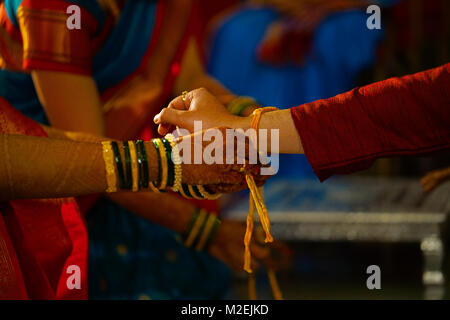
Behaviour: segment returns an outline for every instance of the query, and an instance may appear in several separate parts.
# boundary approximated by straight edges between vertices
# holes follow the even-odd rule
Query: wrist
[[[244,117],[236,116],[232,116],[227,123],[227,125],[226,126],[233,129],[241,129],[246,130],[251,127],[250,126],[252,117],[250,116]]]

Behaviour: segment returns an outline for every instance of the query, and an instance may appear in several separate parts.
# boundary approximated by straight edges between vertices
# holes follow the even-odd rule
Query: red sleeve
[[[347,174],[366,169],[378,158],[408,155],[421,155],[450,148],[450,63],[440,67],[401,78],[393,78],[350,91],[332,98],[313,102],[292,108],[291,113],[302,142],[305,154],[321,182],[334,174]]]
[[[89,12],[82,7],[77,6],[80,10],[80,14],[81,28],[69,30],[66,23],[71,15],[66,12],[71,3],[63,0],[23,0],[17,11],[17,18],[23,40],[23,69],[29,71],[34,70],[57,71],[87,75],[91,75],[91,62],[92,58],[91,47],[91,42],[94,34],[97,29],[97,22]]]

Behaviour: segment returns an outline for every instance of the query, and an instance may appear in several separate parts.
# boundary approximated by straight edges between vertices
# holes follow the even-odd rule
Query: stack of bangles
[[[168,134],[164,138],[150,140],[156,151],[158,166],[158,172],[156,181],[151,181],[149,173],[148,158],[143,140],[118,142],[116,141],[106,141],[102,142],[103,150],[103,157],[105,164],[107,187],[106,193],[116,192],[120,190],[129,190],[134,192],[141,191],[148,191],[159,192],[169,190],[179,193],[187,198],[206,199],[217,199],[221,194],[212,194],[206,191],[203,185],[189,185],[182,183],[182,173],[181,160],[176,139],[172,134]],[[119,151],[122,147],[122,153]]]
[[[204,209],[197,209],[194,213],[188,226],[186,230],[183,235],[183,241],[186,247],[191,247],[198,251],[204,250],[208,248],[221,223],[215,214],[210,214]]]
[[[245,112],[248,108],[254,108],[252,109],[260,108],[261,104],[259,103],[254,99],[250,97],[242,96],[234,98],[231,102],[230,102],[226,105],[227,109],[231,114],[239,116],[243,116]]]

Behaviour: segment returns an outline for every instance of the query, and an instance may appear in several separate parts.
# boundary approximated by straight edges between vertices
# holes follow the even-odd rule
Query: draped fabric
[[[400,78],[393,78],[349,91],[331,98],[308,103],[291,109],[292,116],[300,136],[306,156],[321,182],[334,174],[346,174],[366,169],[378,158],[398,156],[419,155],[450,149],[450,63],[440,67]]]
[[[99,90],[104,107],[108,136],[132,139],[140,137],[150,139],[154,134],[154,127],[151,119],[169,99],[188,42],[196,28],[196,1],[183,2],[183,10],[170,9],[180,5],[177,0],[154,1],[150,0],[115,1],[120,7],[121,13],[117,21],[105,2],[110,1],[77,0],[5,0],[0,7],[0,96],[27,116],[46,125],[48,120],[36,93],[30,74],[33,70],[56,71],[93,77]],[[154,298],[218,298],[225,291],[229,273],[225,266],[204,253],[195,253],[183,246],[175,233],[136,216],[105,198],[93,197],[78,199],[80,206],[87,214],[90,237],[90,297],[95,298],[123,298],[134,299],[143,296]],[[119,95],[141,77],[146,71],[158,76],[158,82],[144,90],[157,92],[144,110],[124,113],[119,128],[108,126],[108,106]],[[81,10],[81,29],[69,30],[65,24],[69,15],[65,12],[69,5],[78,5]],[[187,15],[186,26],[169,35],[164,34],[164,21],[175,25],[179,15]],[[148,71],[147,65],[155,59],[155,51],[163,40],[170,43],[170,48],[157,61],[155,69]],[[125,131],[125,127],[132,128],[133,132]],[[33,296],[32,298],[45,298],[48,296]],[[179,38],[171,39],[175,32]],[[137,96],[130,95],[131,100]]]
[[[87,249],[88,243],[87,232],[76,202],[72,197],[64,199],[26,200],[11,201],[6,203],[0,203],[0,299],[87,299],[88,294],[87,277]],[[25,117],[9,105],[4,99],[0,98],[0,134],[20,134],[36,136],[46,136],[44,130],[35,122]],[[72,274],[70,266],[79,266],[80,274],[81,289],[69,289],[67,282]]]

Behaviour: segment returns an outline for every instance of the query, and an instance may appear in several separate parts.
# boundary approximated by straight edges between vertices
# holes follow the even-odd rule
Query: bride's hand
[[[208,252],[212,255],[225,263],[233,269],[237,271],[241,271],[244,263],[244,248],[243,241],[246,229],[243,223],[236,221],[224,219],[209,247]],[[259,228],[255,228],[253,240],[250,246],[252,257],[252,269],[256,270],[260,264],[275,270],[287,268],[290,264],[291,255],[290,250],[284,243],[276,241],[270,244],[264,244],[264,234]]]
[[[249,118],[232,115],[217,99],[217,98],[204,88],[200,88],[187,93],[183,101],[182,95],[176,98],[154,118],[154,122],[159,125],[158,132],[163,135],[172,131],[174,126],[176,126],[187,130],[194,133],[194,121],[201,121],[203,129],[218,127],[223,126],[231,128],[248,128],[250,122]]]
[[[187,135],[179,138],[178,143],[182,165],[182,177],[183,183],[194,185],[204,185],[209,192],[214,193],[229,193],[238,191],[247,188],[245,177],[246,172],[252,174],[258,187],[263,185],[270,176],[260,174],[260,165],[249,163],[249,144],[248,139],[242,140],[245,144],[243,152],[239,152],[239,143],[234,143],[233,150],[227,150],[226,139],[226,132],[227,128],[221,127],[197,132],[191,135]],[[213,158],[207,158],[212,155],[204,150],[212,145],[216,146],[214,152],[220,152]],[[203,136],[208,133],[214,132],[214,141],[203,139]],[[201,146],[196,145],[201,141]],[[219,147],[222,151],[217,151]]]

